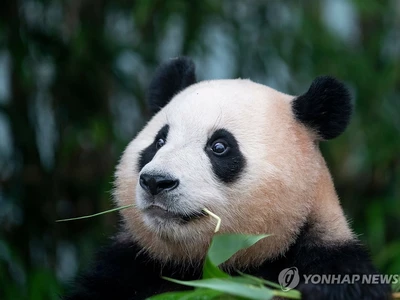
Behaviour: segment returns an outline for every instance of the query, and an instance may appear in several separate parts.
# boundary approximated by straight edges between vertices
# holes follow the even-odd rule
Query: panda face
[[[233,185],[237,184],[246,172],[246,159],[235,136],[241,126],[232,124],[228,126],[223,126],[229,116],[223,113],[226,109],[227,99],[215,94],[220,89],[219,85],[207,83],[204,87],[198,86],[179,96],[160,112],[160,128],[157,132],[150,135],[153,139],[149,145],[140,152],[138,161],[139,179],[136,188],[136,202],[138,207],[143,213],[144,222],[152,229],[167,234],[176,226],[185,228],[192,226],[191,221],[199,220],[204,216],[203,209],[226,205],[229,191]]]
[[[215,220],[203,212],[204,207],[219,216],[222,221],[220,233],[274,234],[229,260],[234,267],[260,264],[267,259],[282,255],[295,240],[305,222],[313,224],[313,240],[321,244],[338,243],[353,237],[342,211],[329,172],[318,148],[318,141],[331,139],[339,135],[345,130],[351,116],[351,105],[349,93],[342,83],[331,77],[316,77],[306,93],[297,97],[287,95],[265,86],[246,80],[220,80],[195,83],[194,63],[186,58],[174,59],[160,67],[150,85],[148,94],[150,107],[155,115],[125,150],[116,172],[114,198],[118,206],[136,204],[135,208],[121,211],[125,227],[119,238],[136,241],[143,249],[161,261],[197,263],[204,258],[215,228]]]
[[[216,129],[211,135],[201,131],[190,131],[194,124],[181,125],[185,130],[179,130],[179,126],[174,126],[176,132],[169,134],[170,125],[164,125],[157,134],[152,144],[142,151],[139,160],[139,185],[136,190],[138,208],[143,209],[145,220],[150,226],[154,225],[161,230],[168,229],[169,224],[174,223],[183,224],[204,216],[203,210],[206,206],[211,192],[218,197],[222,192],[218,188],[218,182],[229,184],[236,181],[245,168],[245,159],[233,134],[225,129]],[[195,190],[196,186],[201,192],[212,187],[216,190],[207,191],[207,193],[188,193],[188,191]],[[212,132],[212,128],[207,132]]]
[[[160,242],[160,249],[166,250],[166,244],[186,245],[193,243],[200,249],[205,250],[215,227],[215,221],[202,213],[204,207],[222,217],[221,232],[263,233],[280,232],[278,239],[286,240],[298,230],[309,208],[308,194],[316,175],[315,158],[316,149],[307,131],[294,120],[291,105],[292,97],[247,80],[220,80],[203,82],[191,86],[177,95],[161,110],[151,120],[127,148],[118,167],[115,193],[119,206],[134,203],[138,206],[130,211],[122,211],[127,225],[134,238],[148,248]],[[290,218],[285,225],[279,221],[283,218]]]

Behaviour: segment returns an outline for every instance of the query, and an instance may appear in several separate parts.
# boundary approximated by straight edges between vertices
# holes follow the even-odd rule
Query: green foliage
[[[280,289],[280,286],[274,283],[242,273],[238,276],[233,277],[219,269],[218,265],[223,264],[236,253],[253,245],[269,235],[222,234],[214,236],[207,254],[203,270],[203,279],[191,281],[182,281],[169,278],[164,279],[183,285],[194,287],[194,291],[181,292],[161,294],[150,298],[151,300],[162,299],[201,299],[205,300],[218,298],[219,299],[230,296],[234,299],[243,299],[266,300],[271,299],[275,296],[279,296],[291,299],[300,299],[300,293],[295,290],[284,292],[281,290],[273,290],[264,286],[267,285],[271,287]]]
[[[72,218],[56,220],[56,222],[65,222],[79,220],[95,217],[113,212],[119,211],[124,209],[131,208],[135,205],[133,204],[129,204],[131,205],[127,205],[118,207],[108,210],[97,213],[91,215],[83,216]]]
[[[225,293],[235,296],[247,299],[253,299],[257,300],[264,299],[271,299],[274,295],[270,290],[262,286],[255,286],[251,285],[246,282],[235,281],[230,278],[223,279],[221,278],[213,278],[211,279],[206,279],[187,282],[188,281],[182,281],[170,279],[169,280],[176,283],[193,287],[200,288],[206,288],[211,289]]]
[[[218,235],[213,239],[207,256],[212,264],[216,266],[220,265],[226,261],[234,254],[238,251],[249,247],[257,242],[262,239],[269,235],[255,235],[233,234],[225,234],[223,235]]]
[[[224,295],[221,291],[209,289],[204,289],[200,288],[190,292],[184,291],[186,292],[171,292],[162,294],[152,297],[151,296],[151,300],[198,300],[221,299],[236,299],[232,297]]]
[[[392,285],[392,288],[393,292],[400,292],[400,281],[396,282],[398,283]]]
[[[340,78],[350,86],[354,98],[355,112],[353,120],[345,134],[332,142],[321,144],[342,203],[355,231],[371,251],[374,261],[383,273],[400,273],[400,162],[399,158],[400,140],[400,48],[398,34],[398,1],[252,1],[208,0],[204,1],[160,0],[137,1],[105,0],[101,1],[15,0],[0,3],[0,299],[47,299],[60,290],[78,270],[76,266],[85,267],[93,252],[115,230],[116,214],[64,224],[54,223],[56,219],[85,215],[109,209],[114,169],[122,150],[140,129],[149,115],[145,106],[146,88],[157,64],[170,57],[187,54],[195,59],[200,79],[241,77],[255,80],[294,95],[303,93],[316,75],[329,74]]]

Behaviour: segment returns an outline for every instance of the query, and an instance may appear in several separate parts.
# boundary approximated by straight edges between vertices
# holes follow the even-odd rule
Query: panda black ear
[[[192,60],[186,57],[178,57],[180,58],[175,58],[161,65],[157,70],[155,75],[150,84],[148,92],[148,103],[151,110],[154,114],[160,110],[179,92],[196,82],[195,66]]]
[[[315,79],[306,93],[294,99],[292,106],[296,119],[314,130],[320,138],[326,140],[334,138],[340,135],[346,128],[349,122],[352,112],[352,107],[350,94],[347,88],[340,82],[333,77],[325,76],[320,76]]]

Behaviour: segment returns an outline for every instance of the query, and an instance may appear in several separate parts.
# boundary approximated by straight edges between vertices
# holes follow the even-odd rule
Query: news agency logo
[[[292,268],[287,268],[282,270],[279,274],[278,279],[279,284],[281,285],[281,289],[286,292],[294,288],[299,284],[300,278],[298,270],[296,267],[290,267]]]
[[[307,274],[303,274],[303,283],[306,284],[372,284],[398,284],[400,281],[400,275],[398,274],[385,275],[379,274]],[[291,267],[282,270],[279,274],[278,279],[279,284],[281,285],[281,289],[285,292],[296,288],[300,281],[300,275],[298,269],[295,267]]]

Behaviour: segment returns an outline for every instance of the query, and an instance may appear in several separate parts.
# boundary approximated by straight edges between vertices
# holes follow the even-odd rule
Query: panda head
[[[164,261],[196,261],[204,257],[215,227],[215,221],[202,211],[206,208],[222,218],[221,232],[230,232],[256,234],[269,233],[274,235],[259,243],[243,254],[236,257],[236,264],[252,264],[282,254],[293,242],[303,225],[308,221],[316,225],[316,232],[330,231],[332,240],[340,240],[351,235],[339,205],[328,170],[318,148],[318,141],[334,138],[343,132],[348,124],[351,112],[350,96],[342,84],[330,77],[320,77],[315,79],[306,93],[297,97],[284,94],[266,86],[242,79],[205,81],[196,83],[194,62],[186,58],[177,58],[170,61],[158,69],[149,89],[149,105],[155,114],[145,127],[127,147],[117,168],[116,177],[115,200],[118,205],[136,204],[135,208],[121,211],[124,221],[124,238],[133,239],[153,256]]]

